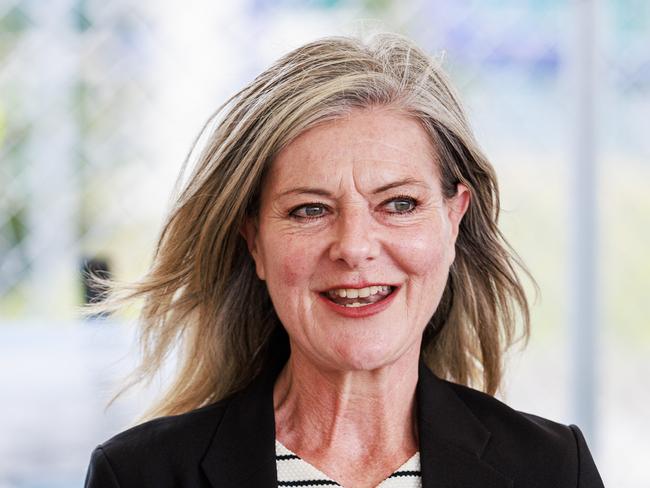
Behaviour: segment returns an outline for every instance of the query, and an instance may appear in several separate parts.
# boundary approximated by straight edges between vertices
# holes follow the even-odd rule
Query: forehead
[[[266,186],[276,189],[297,185],[320,183],[325,184],[351,177],[361,184],[378,185],[402,178],[415,178],[433,183],[438,182],[437,157],[427,132],[415,118],[388,108],[353,110],[349,115],[332,121],[325,122],[304,132],[285,147],[277,156],[271,165]]]

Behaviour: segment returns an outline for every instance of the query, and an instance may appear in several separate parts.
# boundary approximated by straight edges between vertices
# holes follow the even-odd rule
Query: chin
[[[356,341],[348,340],[336,347],[335,354],[339,369],[343,369],[353,371],[370,371],[378,369],[393,363],[399,359],[404,355],[395,349],[395,344],[371,343],[368,341]]]

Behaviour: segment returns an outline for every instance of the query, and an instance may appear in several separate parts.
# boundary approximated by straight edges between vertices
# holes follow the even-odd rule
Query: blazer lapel
[[[213,488],[277,488],[277,476],[275,454],[275,423],[273,401],[273,389],[275,380],[286,363],[290,352],[286,333],[282,327],[277,327],[270,337],[269,354],[260,374],[251,384],[232,398],[228,405],[205,456],[201,462],[201,467]]]
[[[477,419],[446,383],[436,377],[421,360],[417,391],[418,427],[423,488],[505,488],[512,487],[512,481],[502,475],[481,459],[491,434]]]
[[[232,399],[229,403],[201,466],[212,486],[216,488],[264,488],[277,487],[277,478],[275,454],[275,430],[273,400],[273,380],[279,371],[267,371],[263,373],[247,388]]]

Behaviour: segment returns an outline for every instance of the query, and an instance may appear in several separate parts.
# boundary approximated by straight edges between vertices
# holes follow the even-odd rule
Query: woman
[[[516,269],[518,262],[497,228],[499,201],[495,172],[475,142],[455,94],[439,66],[408,40],[383,34],[366,43],[352,38],[328,38],[308,44],[286,55],[230,100],[164,228],[150,274],[115,302],[144,297],[141,335],[145,352],[138,378],[147,378],[160,369],[169,352],[177,349],[178,371],[164,398],[148,413],[153,420],[114,437],[94,450],[86,487],[244,487],[289,486],[560,487],[601,487],[601,481],[579,429],[514,411],[492,397],[500,384],[502,351],[513,341],[518,316],[528,333],[528,306]]]

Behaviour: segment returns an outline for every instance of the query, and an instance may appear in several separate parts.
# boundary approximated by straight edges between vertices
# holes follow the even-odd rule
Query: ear
[[[263,261],[259,252],[258,241],[258,224],[255,218],[247,217],[240,229],[240,233],[246,242],[249,252],[255,263],[256,273],[261,280],[265,280],[265,273]]]
[[[454,243],[457,237],[460,223],[469,206],[471,195],[470,190],[464,184],[458,183],[456,190],[456,194],[447,201],[448,216],[451,227],[451,233]]]

